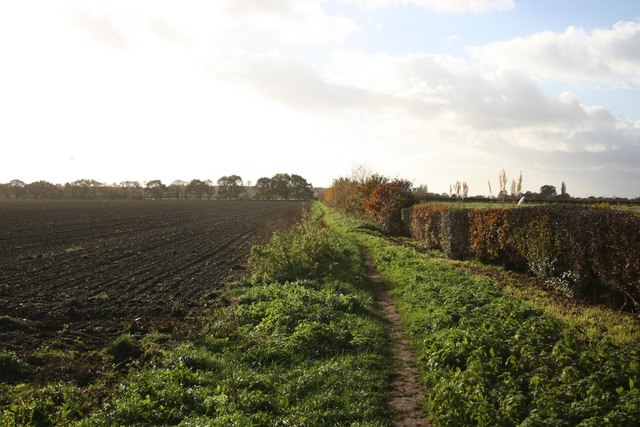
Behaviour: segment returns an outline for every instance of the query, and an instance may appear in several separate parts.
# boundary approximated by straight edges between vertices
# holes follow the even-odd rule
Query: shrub
[[[252,247],[248,261],[249,269],[256,275],[262,275],[271,280],[280,281],[290,281],[304,279],[322,279],[328,277],[342,278],[347,280],[357,276],[359,272],[346,270],[341,266],[352,265],[351,260],[352,254],[342,241],[337,236],[318,221],[306,216],[301,222],[286,231],[274,233],[271,242],[266,245],[257,245]]]
[[[403,208],[410,206],[413,202],[413,197],[411,193],[411,189],[412,185],[409,181],[396,179],[395,181],[381,183],[375,186],[368,197],[363,200],[363,205],[365,214],[379,225],[385,232],[393,234],[403,234],[405,229],[401,212]]]
[[[349,211],[352,203],[352,200],[356,185],[356,182],[348,178],[338,178],[333,181],[331,186],[323,192],[322,199],[325,203],[338,208]]]

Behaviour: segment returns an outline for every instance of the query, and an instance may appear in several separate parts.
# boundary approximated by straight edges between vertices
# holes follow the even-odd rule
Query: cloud
[[[610,29],[595,29],[590,34],[579,28],[569,27],[564,33],[545,32],[537,33],[528,37],[496,42],[484,45],[467,47],[467,51],[476,59],[486,65],[496,68],[522,70],[545,78],[569,82],[584,81],[606,81],[619,84],[640,84],[640,22],[619,22]]]
[[[164,40],[177,45],[187,46],[193,44],[196,38],[190,34],[182,32],[170,24],[163,17],[154,17],[149,20],[153,32]]]
[[[238,21],[238,27],[244,31],[248,29],[269,35],[274,40],[282,43],[291,44],[318,43],[338,43],[343,41],[351,35],[360,31],[360,27],[352,20],[344,16],[326,14],[319,0],[269,0],[257,2],[250,0],[236,0],[227,4],[226,11],[230,18]]]
[[[437,13],[465,13],[482,14],[495,11],[505,11],[514,8],[514,0],[342,0],[343,2],[356,4],[362,7],[369,9],[383,8],[404,5],[411,5],[423,8],[429,11]]]
[[[215,76],[249,88],[264,97],[277,101],[293,109],[330,116],[340,116],[351,111],[379,112],[404,106],[402,100],[384,92],[360,88],[356,86],[332,82],[322,76],[320,71],[310,64],[294,56],[277,52],[272,52],[267,54],[253,54],[239,53],[230,59],[209,67]]]
[[[306,6],[318,4],[318,0],[263,0],[259,1],[251,0],[233,0],[227,4],[227,9],[231,14],[244,16],[249,15],[272,14],[280,14],[290,12],[294,10],[302,5]]]
[[[93,39],[106,46],[117,49],[124,49],[128,45],[124,34],[115,27],[108,14],[104,13],[95,15],[75,9],[72,9],[70,16],[73,23],[88,33]]]
[[[556,97],[546,95],[534,79],[519,71],[503,71],[482,74],[470,63],[447,56],[418,54],[399,56],[348,51],[334,54],[329,62],[318,68],[294,57],[278,53],[263,55],[238,55],[216,70],[217,74],[250,88],[262,96],[279,102],[295,109],[349,121],[355,112],[362,112],[396,130],[413,128],[430,135],[451,128],[457,129],[456,135],[443,142],[468,148],[468,144],[498,148],[504,143],[529,152],[603,153],[624,150],[639,143],[640,123],[617,118],[604,108],[584,105],[575,93],[566,92]],[[380,131],[391,136],[394,131],[388,128]]]

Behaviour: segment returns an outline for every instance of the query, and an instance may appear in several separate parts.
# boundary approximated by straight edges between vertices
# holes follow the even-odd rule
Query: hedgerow
[[[571,425],[590,426],[635,426],[640,424],[640,356],[634,346],[615,346],[606,337],[600,339],[588,338],[582,330],[548,316],[538,309],[502,293],[489,279],[472,276],[439,259],[430,259],[409,248],[392,244],[380,237],[362,231],[356,223],[334,214],[331,218],[333,226],[365,246],[372,253],[377,268],[385,282],[393,288],[392,293],[417,354],[417,360],[426,391],[428,416],[435,426],[472,425],[511,426]]]
[[[410,213],[410,229],[413,237],[426,243],[428,247],[442,248],[450,258],[461,259],[470,256],[486,262],[501,264],[509,268],[529,271],[568,295],[591,299],[595,301],[607,301],[618,306],[628,305],[640,309],[640,215],[608,209],[571,206],[542,206],[505,209],[485,209],[465,210],[442,205],[427,204],[413,207]]]

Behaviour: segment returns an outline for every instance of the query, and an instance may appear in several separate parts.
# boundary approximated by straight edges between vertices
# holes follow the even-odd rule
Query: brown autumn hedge
[[[405,216],[409,218],[411,235],[432,248],[441,248],[450,258],[461,259],[472,257],[487,262],[501,264],[512,269],[529,271],[568,295],[590,298],[594,301],[608,300],[616,305],[632,304],[636,308],[640,308],[640,216],[631,213],[608,209],[573,206],[543,206],[506,209],[468,210],[435,204],[426,204],[413,207]]]
[[[372,220],[385,232],[393,234],[403,234],[405,227],[401,212],[403,208],[409,206],[414,202],[411,192],[411,182],[404,180],[396,179],[392,181],[379,183],[373,187],[369,195],[363,199],[362,204],[365,215]]]

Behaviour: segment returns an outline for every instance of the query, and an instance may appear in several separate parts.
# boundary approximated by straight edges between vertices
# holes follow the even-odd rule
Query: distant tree
[[[128,199],[142,199],[142,193],[143,189],[141,183],[137,181],[122,181],[119,185],[123,198]]]
[[[25,186],[26,193],[28,197],[38,199],[54,199],[62,197],[62,191],[61,187],[46,181],[39,181],[33,182]]]
[[[243,191],[244,196],[247,200],[255,196],[255,192],[253,190],[253,185],[252,181],[249,180],[245,182],[245,183]]]
[[[272,179],[267,177],[263,177],[258,179],[255,186],[256,190],[256,196],[258,199],[269,200],[274,198],[275,196]]]
[[[191,197],[200,200],[211,197],[214,191],[210,180],[205,181],[194,179],[186,186],[186,191],[187,197]]]
[[[424,184],[417,186],[414,190],[414,194],[419,197],[424,197],[428,195],[428,186],[425,184]]]
[[[80,179],[69,183],[65,183],[65,191],[67,194],[67,196],[73,199],[97,199],[101,195],[99,191],[105,185],[98,181],[91,179]]]
[[[147,194],[148,194],[154,199],[161,199],[164,197],[166,190],[166,185],[160,180],[152,180],[147,182],[145,186]]]
[[[243,182],[241,177],[237,175],[233,175],[229,176],[224,176],[217,180],[218,190],[218,197],[224,199],[238,199],[244,190],[243,186]]]
[[[290,175],[282,173],[278,173],[271,178],[273,191],[275,197],[281,199],[289,199],[291,191],[289,183],[290,181]]]
[[[167,189],[172,198],[174,198],[178,200],[186,198],[186,190],[188,183],[182,180],[175,180],[169,185]]]
[[[544,198],[549,198],[554,196],[557,194],[555,186],[549,185],[543,185],[540,189],[539,195]]]
[[[10,181],[7,185],[9,189],[9,198],[22,198],[26,196],[26,188],[25,190],[26,185],[23,181],[16,179]]]
[[[310,199],[313,195],[312,186],[304,177],[294,174],[279,173],[270,178],[262,177],[256,183],[256,194],[258,198],[263,199],[284,199],[282,200],[295,199],[303,200]]]
[[[290,194],[291,198],[299,200],[308,200],[313,196],[313,192],[311,184],[307,182],[307,180],[299,175],[293,174],[289,176],[289,182]]]
[[[557,197],[564,199],[568,199],[572,197],[567,193],[566,186],[565,182],[562,182],[561,187],[561,193]]]

